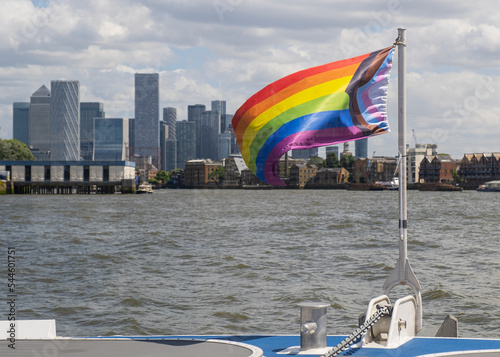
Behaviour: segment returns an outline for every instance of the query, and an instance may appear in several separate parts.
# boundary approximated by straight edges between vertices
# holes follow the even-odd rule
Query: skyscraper
[[[94,159],[97,161],[109,160],[114,161],[123,161],[127,159],[128,154],[129,124],[127,118],[95,118],[94,123],[95,130],[94,145]]]
[[[228,124],[226,114],[226,101],[222,100],[215,100],[211,102],[211,109],[213,110],[217,110],[220,112],[221,118],[221,125],[220,132],[223,133],[225,132]]]
[[[80,103],[79,90],[80,86],[79,81],[70,81],[59,80],[55,81],[51,81],[51,160],[71,161],[80,159]]]
[[[176,169],[177,167],[177,140],[172,138],[167,138],[166,141],[166,150],[165,157],[166,155],[165,162],[166,163],[165,170],[167,171],[171,171]]]
[[[105,114],[103,108],[103,103],[95,102],[81,102],[80,105],[80,153],[83,160],[93,160],[93,156],[94,134],[94,118],[104,118]]]
[[[18,140],[22,142],[28,146],[30,145],[29,140],[29,112],[30,102],[13,102],[13,138]]]
[[[355,154],[356,158],[368,158],[368,139],[362,139],[360,140],[356,140],[355,143]]]
[[[202,133],[200,143],[200,158],[207,158],[215,161],[219,159],[218,148],[219,144],[220,124],[220,112],[217,110],[211,110],[201,113],[201,132]]]
[[[142,156],[151,156],[153,160],[153,164],[158,168],[160,167],[159,122],[159,73],[135,73],[135,118],[134,122],[135,130],[135,139],[133,153]]]
[[[186,160],[191,160],[196,158],[196,123],[193,121],[177,121],[176,125],[177,147],[177,168],[184,169]]]
[[[167,108],[163,108],[163,120],[168,127],[169,127],[168,134],[168,138],[171,139],[176,139],[176,129],[177,113],[177,109],[173,107],[165,107]]]
[[[222,160],[229,157],[231,153],[231,133],[228,131],[225,132],[220,134],[219,133],[218,154],[218,160]]]
[[[29,124],[30,128],[29,131],[30,137],[29,139],[30,145],[33,149],[33,153],[35,157],[40,160],[46,160],[50,158],[51,142],[51,97],[50,92],[44,84],[39,89],[32,94],[30,101],[30,117]]]
[[[196,154],[195,158],[202,158],[201,147],[201,138],[202,134],[201,129],[201,114],[206,111],[206,106],[201,104],[197,104],[193,105],[188,105],[188,121],[195,123],[196,133],[195,140],[196,144]]]

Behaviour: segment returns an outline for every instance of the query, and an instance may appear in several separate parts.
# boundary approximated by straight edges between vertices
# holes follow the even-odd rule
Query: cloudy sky
[[[178,111],[178,120],[186,119],[188,104],[210,104],[211,100],[226,99],[229,113],[234,113],[247,98],[272,81],[301,69],[370,52],[391,45],[397,36],[397,27],[407,28],[407,84],[408,144],[414,145],[413,129],[418,143],[438,143],[438,150],[459,159],[467,152],[500,152],[499,128],[500,114],[500,11],[497,1],[415,0],[168,0],[3,0],[0,15],[0,139],[12,138],[12,102],[29,101],[30,95],[44,83],[50,90],[50,81],[57,79],[80,80],[81,101],[101,101],[108,117],[134,117],[134,72],[160,72],[160,107],[174,106]],[[397,69],[392,72],[388,103],[392,132],[369,140],[369,155],[397,155]]]

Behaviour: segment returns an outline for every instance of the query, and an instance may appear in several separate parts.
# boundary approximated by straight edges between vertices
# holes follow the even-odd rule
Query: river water
[[[341,190],[160,190],[151,195],[104,195],[4,196],[0,198],[1,209],[0,272],[0,296],[7,301],[8,290],[7,264],[8,248],[15,248],[16,319],[56,319],[58,334],[64,336],[89,336],[123,334],[297,334],[299,330],[299,301],[318,301],[330,303],[327,334],[348,334],[354,329],[369,300],[383,293],[382,286],[398,258],[398,192],[356,192]],[[433,336],[448,313],[458,317],[460,337],[500,337],[500,263],[499,250],[500,194],[471,192],[427,192],[409,191],[408,196],[408,254],[411,265],[422,286],[424,322],[423,335]],[[8,303],[0,307],[0,321],[8,318]],[[396,288],[390,298],[401,297],[410,291]]]

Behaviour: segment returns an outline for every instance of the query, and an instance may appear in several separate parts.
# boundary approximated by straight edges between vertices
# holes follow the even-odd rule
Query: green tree
[[[342,167],[346,169],[351,172],[352,169],[354,165],[354,157],[351,155],[344,155],[340,161]]]
[[[223,166],[219,166],[217,169],[209,173],[209,179],[216,182],[222,182],[225,172],[225,170]]]
[[[36,159],[31,152],[27,146],[23,143],[15,139],[6,140],[0,139],[0,160],[21,160],[19,161],[28,160],[34,160]]]
[[[158,172],[155,178],[160,182],[161,182],[164,184],[168,183],[170,180],[170,175],[164,170],[162,170]]]
[[[311,157],[307,162],[308,165],[314,165],[318,168],[320,168],[324,166],[324,161],[321,157],[315,156],[313,157]]]
[[[334,152],[330,152],[327,156],[326,159],[325,164],[327,168],[335,168],[340,167],[340,164],[336,154]]]

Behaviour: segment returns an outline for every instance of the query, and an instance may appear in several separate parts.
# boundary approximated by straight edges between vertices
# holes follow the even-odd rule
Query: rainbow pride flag
[[[232,125],[243,157],[249,169],[266,184],[285,186],[276,171],[280,158],[288,151],[294,149],[305,149],[357,140],[390,131],[387,121],[386,106],[387,88],[394,46],[356,57],[326,64],[296,72],[270,84],[252,96],[238,109],[233,118]]]

